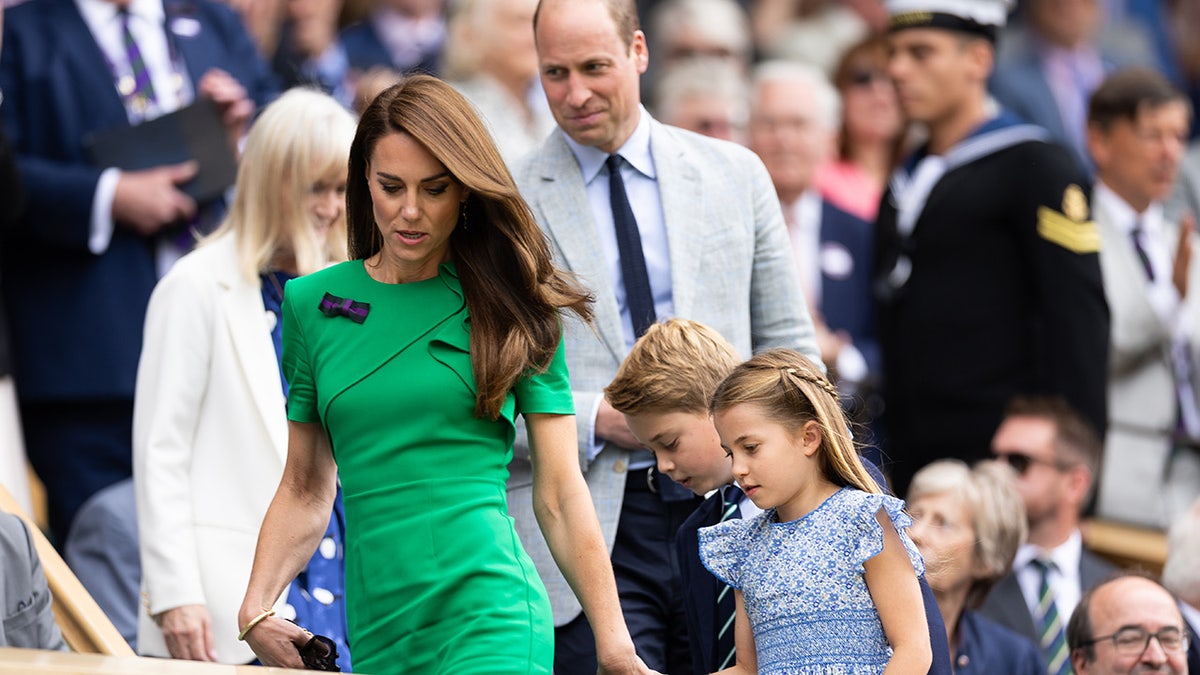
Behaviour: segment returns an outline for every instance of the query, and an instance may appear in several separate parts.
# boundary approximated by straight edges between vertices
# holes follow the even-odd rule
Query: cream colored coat
[[[181,605],[202,604],[209,609],[217,658],[224,663],[247,663],[255,657],[246,644],[237,640],[237,612],[246,590],[261,522],[279,483],[286,455],[287,427],[284,398],[270,331],[275,318],[264,309],[259,282],[246,280],[238,268],[234,237],[226,236],[182,258],[157,285],[150,300],[137,382],[134,417],[134,466],[142,572],[143,611],[139,612],[138,645],[142,655],[168,656],[162,634],[151,616]]]

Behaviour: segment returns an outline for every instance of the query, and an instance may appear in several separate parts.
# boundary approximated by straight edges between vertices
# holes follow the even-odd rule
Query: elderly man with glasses
[[[1184,675],[1188,674],[1187,655],[1189,636],[1175,598],[1162,586],[1150,578],[1135,574],[1127,574],[1100,584],[1084,595],[1069,623],[1066,633],[1075,675],[1130,673],[1161,673],[1165,675]]]
[[[980,610],[983,615],[1039,643],[1050,675],[1070,673],[1070,657],[1064,630],[1083,593],[1113,573],[1112,566],[1084,549],[1078,524],[1091,496],[1101,452],[1101,440],[1086,420],[1059,397],[1030,396],[1012,400],[992,440],[993,457],[1006,462],[1018,472],[1017,487],[1025,505],[1029,526],[1028,541],[1017,550],[1011,573],[997,584]]]

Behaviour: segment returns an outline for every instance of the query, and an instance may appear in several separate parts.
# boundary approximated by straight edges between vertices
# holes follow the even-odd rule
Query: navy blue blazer
[[[15,373],[23,400],[132,399],[145,310],[156,276],[153,240],[116,226],[108,250],[94,256],[87,247],[93,198],[102,167],[91,165],[85,155],[84,140],[90,133],[130,124],[105,59],[73,0],[30,0],[5,12],[0,82],[5,98],[0,110],[3,128],[13,144],[28,197],[26,212],[14,227],[3,251],[3,284],[14,354]],[[237,79],[257,103],[262,104],[276,93],[273,77],[237,16],[227,5],[211,0],[165,0],[166,24],[194,86],[210,68],[221,68]]]
[[[1028,638],[1020,635],[968,609],[961,615],[959,623],[959,642],[954,661],[958,675],[1044,675],[1046,669],[1036,644]]]
[[[863,355],[871,372],[878,373],[881,365],[880,350],[875,330],[872,306],[871,272],[873,225],[835,206],[826,200],[822,200],[821,222],[819,227],[821,282],[821,311],[829,328],[834,331],[845,330],[852,338],[855,346]]]
[[[344,28],[340,35],[339,39],[346,53],[348,65],[353,70],[364,72],[376,66],[386,66],[402,72],[418,71],[437,75],[441,54],[440,49],[423,53],[417,63],[394,63],[391,54],[384,45],[373,22],[369,18]]]
[[[693,670],[696,675],[705,675],[717,671],[720,662],[716,652],[718,629],[716,615],[717,597],[723,585],[704,566],[700,558],[698,543],[698,529],[719,523],[722,515],[722,498],[719,490],[702,502],[677,531],[675,542],[683,592],[685,615]],[[940,611],[925,577],[921,576],[919,580],[929,627],[933,657],[929,675],[952,675],[947,635]],[[875,465],[865,460],[864,465],[880,485],[886,487],[883,475]]]

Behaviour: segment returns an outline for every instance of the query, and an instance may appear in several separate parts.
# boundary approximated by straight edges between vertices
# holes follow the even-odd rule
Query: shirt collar
[[[652,180],[657,178],[651,150],[650,116],[641,104],[638,108],[639,120],[632,134],[617,151],[635,170]],[[596,148],[580,144],[560,129],[580,167],[585,184],[590,183],[599,173],[610,154]]]
[[[107,0],[75,0],[77,7],[89,24],[94,25],[105,25],[116,18],[120,10],[116,4]],[[128,11],[130,15],[161,26],[165,19],[165,13],[162,0],[129,0]]]
[[[1190,625],[1193,629],[1200,630],[1200,610],[1185,602],[1180,601],[1179,606],[1183,617],[1186,623]]]
[[[1035,558],[1048,559],[1053,562],[1060,573],[1069,574],[1071,570],[1078,570],[1082,554],[1082,539],[1079,530],[1075,529],[1067,539],[1060,545],[1048,551],[1032,544],[1023,544],[1019,549],[1014,559],[1013,569],[1018,570],[1025,569]]]
[[[1152,202],[1145,212],[1139,214],[1123,199],[1101,181],[1097,179],[1093,191],[1093,201],[1098,210],[1102,210],[1110,215],[1121,231],[1127,234],[1132,232],[1135,225],[1139,220],[1143,229],[1149,233],[1159,231],[1162,227],[1164,210],[1161,202]]]

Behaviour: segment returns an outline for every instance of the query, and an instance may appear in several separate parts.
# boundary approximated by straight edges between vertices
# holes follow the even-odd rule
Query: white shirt
[[[176,78],[165,26],[165,13],[161,0],[130,0],[128,7],[130,29],[151,79],[157,104],[144,115],[148,119],[172,112],[189,103],[193,95],[187,76]],[[118,7],[108,0],[74,0],[82,17],[97,44],[119,76],[132,72],[125,50]],[[109,167],[103,171],[97,183],[93,201],[90,223],[89,250],[96,255],[103,254],[107,249],[113,232],[112,207],[121,170]]]
[[[1063,544],[1047,552],[1031,544],[1022,544],[1014,559],[1013,568],[1031,616],[1036,616],[1041,580],[1041,570],[1031,562],[1038,557],[1048,558],[1055,564],[1048,574],[1048,582],[1053,592],[1059,616],[1065,626],[1079,602],[1082,594],[1081,586],[1080,567],[1082,552],[1082,539],[1079,530],[1075,530]]]

